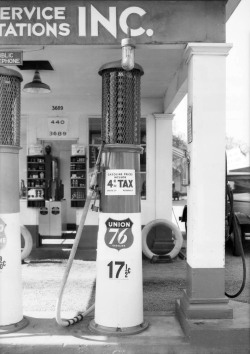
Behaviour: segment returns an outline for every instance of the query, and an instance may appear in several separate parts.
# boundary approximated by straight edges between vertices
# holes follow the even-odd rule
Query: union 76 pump
[[[104,65],[99,72],[102,77],[102,138],[104,145],[102,151],[99,183],[100,191],[100,202],[99,225],[97,252],[97,268],[95,314],[94,318],[89,325],[91,329],[103,333],[127,334],[140,332],[148,326],[143,317],[142,266],[141,234],[140,175],[140,155],[142,151],[140,144],[140,80],[144,70],[136,63],[132,70],[126,71],[122,68],[120,62],[114,62]]]
[[[6,333],[18,330],[27,325],[28,321],[23,315],[22,306],[21,255],[20,218],[19,191],[19,166],[20,132],[21,94],[20,92],[22,77],[17,71],[0,66],[0,333]]]

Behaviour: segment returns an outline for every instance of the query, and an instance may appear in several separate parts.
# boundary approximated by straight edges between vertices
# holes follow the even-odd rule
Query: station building
[[[224,296],[225,244],[225,202],[224,198],[225,184],[226,60],[232,45],[226,42],[225,24],[240,1],[227,0],[137,1],[86,1],[74,0],[69,2],[57,0],[37,2],[25,0],[12,2],[2,1],[0,8],[0,53],[1,65],[15,70],[22,75],[21,110],[21,126],[19,159],[20,221],[31,231],[35,247],[42,247],[44,236],[59,235],[71,227],[79,225],[89,180],[101,141],[102,81],[99,71],[104,64],[121,60],[121,40],[127,37],[129,28],[136,43],[135,60],[143,69],[141,80],[141,143],[143,150],[141,157],[141,192],[142,226],[156,219],[172,219],[172,126],[174,111],[185,95],[188,95],[187,116],[188,137],[187,148],[190,161],[190,183],[187,189],[188,216],[187,265],[187,289],[178,305],[184,317],[221,318],[232,318],[232,310]],[[85,227],[86,238],[81,241],[80,249],[95,249],[98,226],[98,214],[90,210]],[[31,93],[27,84],[35,80],[42,81],[48,93]],[[50,159],[51,185],[44,184],[47,159]],[[52,220],[45,220],[46,208],[51,208]],[[1,194],[7,188],[1,183]],[[50,194],[46,200],[47,186]],[[6,207],[0,204],[2,211]],[[207,223],[208,218],[214,222]]]

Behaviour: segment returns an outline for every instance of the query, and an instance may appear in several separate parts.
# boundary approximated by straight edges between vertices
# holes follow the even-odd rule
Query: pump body
[[[1,291],[0,302],[0,327],[2,332],[20,329],[25,325],[25,319],[23,319],[22,304],[21,260],[21,245],[19,191],[19,161],[20,139],[20,88],[22,77],[18,72],[4,67],[0,67],[0,287]]]
[[[128,72],[122,69],[120,62],[106,65],[99,72],[103,79],[103,105],[102,138],[105,144],[103,149],[101,162],[99,226],[97,248],[97,268],[95,314],[95,318],[90,324],[91,329],[104,333],[128,334],[140,332],[147,327],[143,317],[142,266],[141,223],[140,180],[140,154],[142,150],[140,146],[140,76],[144,73],[138,64],[133,70]]]

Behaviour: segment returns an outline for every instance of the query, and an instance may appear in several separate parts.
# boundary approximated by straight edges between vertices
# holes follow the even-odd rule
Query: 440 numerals
[[[109,269],[109,278],[112,279],[123,279],[128,278],[128,276],[131,272],[131,268],[123,261],[112,261],[107,264],[107,265]]]

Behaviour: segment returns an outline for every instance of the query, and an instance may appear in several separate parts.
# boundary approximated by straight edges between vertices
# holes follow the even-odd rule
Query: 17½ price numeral
[[[124,274],[125,272],[125,278],[127,278],[131,271],[131,270],[126,263],[126,266],[124,261],[114,261],[116,262],[111,261],[107,266],[109,267],[109,278],[113,279],[114,278],[118,279],[124,266],[125,266],[124,273],[121,273]]]
[[[114,262],[115,266],[118,266],[118,270],[117,268],[115,275],[115,278],[119,278],[120,273],[125,264],[125,262],[116,261],[116,262],[111,261],[108,265],[109,269],[109,278],[113,278],[114,276],[114,272],[113,268],[114,268],[113,264]]]

